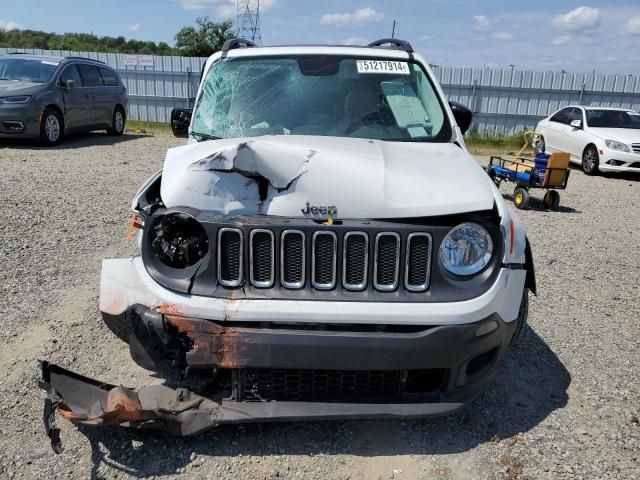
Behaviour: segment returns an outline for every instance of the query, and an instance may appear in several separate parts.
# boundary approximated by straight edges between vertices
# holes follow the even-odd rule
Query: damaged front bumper
[[[40,386],[46,393],[43,418],[45,430],[56,454],[63,451],[59,430],[55,422],[56,411],[64,418],[75,424],[95,427],[104,426],[121,426],[145,430],[161,430],[173,436],[188,436],[203,432],[218,425],[236,423],[250,423],[262,421],[288,421],[297,419],[316,420],[434,416],[448,414],[462,407],[463,403],[356,404],[352,403],[317,402],[237,402],[224,399],[217,400],[196,394],[188,389],[154,385],[134,389],[111,385],[83,376],[47,362],[41,362],[42,376]]]

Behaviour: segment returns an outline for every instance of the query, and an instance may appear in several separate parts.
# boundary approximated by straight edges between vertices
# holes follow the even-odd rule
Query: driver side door
[[[82,79],[75,63],[65,67],[60,76],[58,82],[61,89],[64,102],[65,112],[65,127],[71,129],[77,129],[89,122],[89,118],[91,106],[91,99],[90,95],[83,85]],[[73,89],[67,88],[66,83],[69,80],[73,80],[75,84]]]

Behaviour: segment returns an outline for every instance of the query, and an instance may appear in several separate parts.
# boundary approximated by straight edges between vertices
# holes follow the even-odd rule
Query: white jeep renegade
[[[163,170],[148,180],[133,200],[134,226],[140,228],[140,257],[103,261],[99,307],[108,326],[127,343],[137,364],[170,377],[168,384],[131,389],[106,385],[44,362],[42,386],[48,391],[49,413],[59,406],[73,422],[95,425],[119,424],[143,428],[163,428],[177,435],[190,435],[222,423],[272,420],[439,415],[452,412],[479,394],[526,323],[528,290],[535,292],[534,269],[522,222],[508,209],[489,177],[465,149],[463,134],[471,122],[470,110],[447,101],[427,62],[407,42],[385,39],[365,47],[315,46],[258,47],[236,38],[206,62],[194,111],[173,111],[173,132],[190,137],[189,144],[168,151]]]

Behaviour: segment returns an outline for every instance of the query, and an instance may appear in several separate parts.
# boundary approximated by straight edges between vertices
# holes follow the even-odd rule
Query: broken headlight
[[[493,242],[489,233],[485,228],[478,224],[472,223],[464,223],[455,227],[447,234],[440,247],[439,257],[442,265],[446,270],[455,275],[464,276],[475,275],[484,269],[489,263],[492,257],[493,251]]]
[[[161,217],[159,221],[152,226],[149,233],[152,249],[162,263],[173,268],[187,268],[194,265],[207,254],[209,246],[207,234],[201,224],[189,215],[182,213],[171,213]]]

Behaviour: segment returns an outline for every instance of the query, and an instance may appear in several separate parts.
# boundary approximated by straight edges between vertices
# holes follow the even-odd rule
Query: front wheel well
[[[46,110],[53,110],[57,112],[59,114],[64,126],[66,124],[64,112],[62,111],[60,107],[55,104],[48,104],[47,106],[46,104],[42,110],[41,119],[42,121],[42,116]]]
[[[583,150],[582,154],[584,157],[584,154],[589,147],[594,147],[599,154],[598,147],[593,143],[588,143]]]

